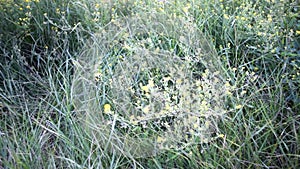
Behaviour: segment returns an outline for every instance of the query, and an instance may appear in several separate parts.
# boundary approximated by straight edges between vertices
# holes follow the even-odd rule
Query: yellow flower
[[[182,84],[183,80],[182,82],[182,79],[176,79],[176,83],[178,84]]]
[[[165,110],[168,111],[171,109],[170,104],[167,103],[165,106]]]
[[[299,35],[300,35],[300,30],[296,30],[296,34]]]
[[[109,104],[105,104],[104,107],[104,113],[108,114],[111,113],[111,105]]]
[[[183,9],[184,13],[188,13],[188,9],[190,9],[188,7],[184,7]]]
[[[267,17],[269,22],[272,22],[272,16],[268,14],[268,16]]]
[[[164,9],[160,7],[160,8],[157,9],[161,12],[165,11],[164,10]]]
[[[225,14],[223,16],[225,19],[229,19],[229,16],[226,14]]]
[[[148,114],[150,110],[150,106],[149,105],[145,106],[142,110],[143,112],[147,114],[147,112]]]
[[[184,13],[186,13],[187,15],[189,8],[190,10],[191,5],[189,3],[187,4],[186,5],[183,9]]]
[[[226,91],[226,94],[229,96],[233,95],[232,94],[232,92],[230,91]]]
[[[230,83],[227,81],[225,83],[225,87],[231,87]]]
[[[143,92],[144,90],[147,94],[149,92],[149,88],[146,84],[146,86],[142,86],[141,84],[141,88]]]
[[[157,143],[163,143],[166,139],[159,136],[157,138]]]
[[[243,90],[241,93],[241,95],[243,95],[247,93],[247,91]]]
[[[240,109],[244,106],[240,105],[237,105],[236,104],[235,109]]]
[[[218,137],[220,138],[224,138],[226,136],[223,134],[219,134]]]
[[[148,86],[150,87],[154,87],[154,82],[151,78],[149,81],[148,79]]]

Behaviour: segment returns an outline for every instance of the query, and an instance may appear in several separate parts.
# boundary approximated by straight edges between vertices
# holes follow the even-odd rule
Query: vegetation
[[[292,0],[231,0],[195,1],[159,0],[155,1],[125,0],[116,1],[98,0],[42,0],[0,0],[0,56],[0,168],[296,168],[300,167],[300,88],[300,64],[299,39],[300,35],[299,4]]]

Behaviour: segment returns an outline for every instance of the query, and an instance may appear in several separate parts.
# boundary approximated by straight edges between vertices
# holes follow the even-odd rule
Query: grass
[[[149,1],[127,0],[118,1],[28,0],[21,1],[0,0],[0,13],[3,18],[0,22],[0,150],[0,168],[296,168],[300,167],[299,127],[300,115],[299,94],[300,72],[299,39],[300,35],[299,4],[295,1],[268,0],[198,1]]]

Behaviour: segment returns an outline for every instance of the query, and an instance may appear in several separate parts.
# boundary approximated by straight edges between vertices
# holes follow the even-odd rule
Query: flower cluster
[[[160,150],[172,148],[180,149],[192,144],[197,144],[209,142],[213,133],[217,134],[212,129],[216,124],[217,119],[227,115],[224,106],[224,99],[231,90],[231,86],[224,85],[223,76],[215,59],[216,52],[210,46],[202,33],[198,31],[196,25],[190,22],[191,18],[187,20],[180,17],[176,19],[163,13],[155,13],[149,16],[141,12],[133,17],[115,19],[104,29],[100,31],[96,38],[97,40],[91,48],[93,53],[97,53],[97,60],[94,73],[98,91],[105,99],[99,102],[107,102],[102,106],[103,117],[106,124],[117,125],[112,127],[120,133],[133,136],[142,135],[147,135],[147,139],[152,141],[153,146]],[[182,25],[185,29],[179,29],[178,25]],[[115,37],[112,39],[107,39],[102,37]]]

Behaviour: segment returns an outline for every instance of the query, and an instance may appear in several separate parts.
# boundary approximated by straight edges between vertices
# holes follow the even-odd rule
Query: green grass
[[[250,0],[178,1],[149,1],[127,0],[117,1],[31,0],[25,1],[0,0],[0,80],[0,168],[299,168],[300,154],[300,89],[300,64],[299,39],[300,35],[299,8],[297,1],[266,0],[254,1]]]

